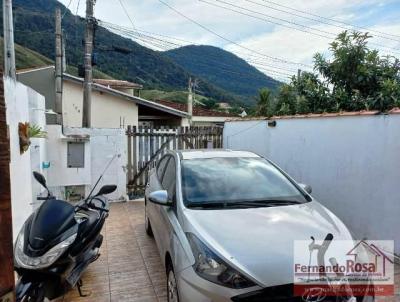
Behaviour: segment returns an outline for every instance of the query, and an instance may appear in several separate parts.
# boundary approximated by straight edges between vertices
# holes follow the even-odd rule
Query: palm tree
[[[264,88],[259,91],[259,94],[257,104],[257,115],[261,116],[265,116],[269,117],[273,115],[273,111],[272,104],[273,98],[271,90],[268,89],[268,88]]]

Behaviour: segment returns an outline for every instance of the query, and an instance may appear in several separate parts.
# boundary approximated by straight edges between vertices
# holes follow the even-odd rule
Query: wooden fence
[[[127,152],[128,154],[127,173],[128,192],[129,196],[142,194],[146,184],[149,170],[155,166],[157,162],[164,154],[168,150],[203,149],[222,148],[222,137],[223,127],[175,127],[177,128],[164,127],[152,128],[154,127],[128,126],[126,134],[128,141],[128,147]]]

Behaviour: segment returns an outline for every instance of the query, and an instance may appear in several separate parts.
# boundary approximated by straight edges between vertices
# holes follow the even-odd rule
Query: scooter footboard
[[[43,276],[35,274],[27,274],[20,277],[16,285],[16,302],[25,301],[29,301],[40,302],[44,301],[45,297],[49,299],[53,299],[61,296],[64,292],[59,279],[55,277],[51,279],[46,278]]]

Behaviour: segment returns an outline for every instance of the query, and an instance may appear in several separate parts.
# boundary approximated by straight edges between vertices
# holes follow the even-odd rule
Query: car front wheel
[[[172,266],[170,266],[168,267],[167,276],[167,288],[168,298],[168,302],[179,302],[179,298],[178,291],[177,283],[176,279]]]

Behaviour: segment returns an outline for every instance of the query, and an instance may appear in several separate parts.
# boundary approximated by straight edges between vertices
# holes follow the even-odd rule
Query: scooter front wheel
[[[16,286],[16,302],[43,302],[48,301],[45,297],[45,290],[43,286],[43,284],[33,283],[28,283],[18,282]]]

